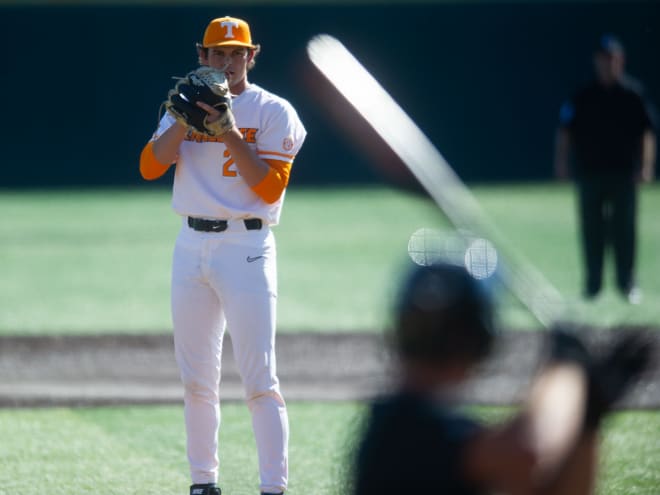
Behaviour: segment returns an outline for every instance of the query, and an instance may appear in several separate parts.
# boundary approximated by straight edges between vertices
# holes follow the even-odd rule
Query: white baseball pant
[[[184,412],[187,437],[187,453],[193,483],[211,483],[219,480],[218,435],[220,423],[220,405],[219,390],[223,336],[225,328],[229,331],[237,365],[243,381],[246,401],[251,415],[258,455],[261,491],[275,493],[286,490],[288,474],[288,416],[276,374],[275,341],[277,284],[275,239],[269,228],[247,231],[241,221],[230,221],[228,230],[217,233],[196,232],[184,223],[176,242],[173,258],[171,300],[176,358],[184,388]]]

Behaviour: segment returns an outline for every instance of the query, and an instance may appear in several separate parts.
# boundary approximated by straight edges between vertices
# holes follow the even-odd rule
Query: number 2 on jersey
[[[223,168],[222,175],[225,177],[236,177],[237,173],[236,169],[232,167],[234,165],[234,161],[229,152],[226,148],[224,152],[224,158],[228,158],[223,164]]]

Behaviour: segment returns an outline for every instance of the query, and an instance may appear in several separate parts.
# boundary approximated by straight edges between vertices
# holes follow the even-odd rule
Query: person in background
[[[584,279],[583,296],[591,300],[601,292],[606,247],[611,246],[614,255],[617,289],[632,304],[640,304],[642,293],[635,278],[635,267],[637,244],[638,184],[653,181],[656,155],[656,140],[651,106],[644,96],[641,85],[625,73],[625,49],[618,39],[611,35],[603,35],[594,54],[595,79],[579,90],[561,106],[559,124],[556,135],[554,167],[556,176],[561,180],[573,179],[577,188],[578,222],[581,233],[582,254],[584,265]]]

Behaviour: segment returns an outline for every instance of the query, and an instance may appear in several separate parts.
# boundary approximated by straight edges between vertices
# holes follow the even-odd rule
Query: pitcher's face
[[[253,54],[248,48],[240,46],[222,46],[210,48],[205,53],[200,53],[200,61],[206,65],[224,71],[230,90],[235,94],[239,94],[246,87],[247,68]]]

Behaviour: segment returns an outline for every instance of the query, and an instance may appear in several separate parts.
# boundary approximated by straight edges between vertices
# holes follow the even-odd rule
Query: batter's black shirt
[[[401,393],[372,403],[356,458],[353,476],[354,495],[399,495],[403,494],[426,495],[436,494],[465,495],[476,495],[482,493],[462,476],[461,456],[466,444],[481,429],[477,423],[424,397]]]
[[[642,94],[641,86],[631,79],[627,79],[608,88],[595,81],[578,91],[574,97],[563,105],[560,114],[560,125],[567,129],[571,136],[575,153],[574,173],[577,178],[584,178],[608,176],[632,177],[640,170],[641,139],[644,131],[652,127],[651,111]]]

